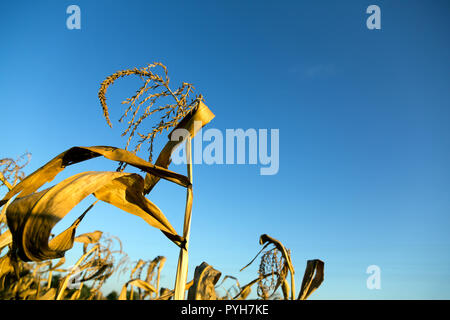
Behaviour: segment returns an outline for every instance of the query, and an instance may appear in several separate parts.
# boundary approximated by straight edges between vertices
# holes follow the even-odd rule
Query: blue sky
[[[274,176],[261,176],[257,165],[194,165],[194,201],[190,251],[190,278],[196,265],[206,261],[224,274],[236,275],[242,284],[256,277],[256,268],[238,272],[260,249],[258,242],[259,235],[266,233],[280,240],[291,250],[298,285],[308,259],[319,258],[325,262],[325,281],[311,299],[450,299],[450,170],[450,83],[449,4],[445,1],[85,1],[72,1],[16,1],[0,3],[0,81],[2,126],[0,143],[1,157],[15,157],[29,150],[33,159],[24,172],[30,173],[61,152],[73,146],[108,145],[123,147],[126,142],[120,136],[122,127],[117,121],[121,113],[121,101],[134,93],[140,82],[129,79],[119,81],[107,91],[114,128],[105,125],[97,95],[100,83],[108,75],[120,69],[142,67],[157,60],[167,65],[174,87],[183,81],[193,83],[216,117],[207,127],[223,130],[230,128],[280,129],[280,171]],[[173,287],[178,251],[163,235],[137,218],[100,203],[85,219],[79,229],[80,233],[99,229],[120,237],[132,261],[164,255],[168,258],[162,279],[164,286]],[[150,196],[181,234],[184,210],[185,190],[162,181]],[[116,164],[96,159],[67,169],[54,182],[84,170],[115,170]],[[367,290],[365,268],[374,264],[381,268],[381,290]],[[68,30],[66,8],[75,3],[81,8],[81,30]],[[381,30],[368,30],[366,8],[375,3],[381,8]],[[90,202],[86,200],[55,228],[62,231]],[[109,288],[121,287],[121,278],[108,282]],[[77,247],[67,254],[69,260],[80,252]],[[172,166],[173,171],[184,172],[184,166]]]

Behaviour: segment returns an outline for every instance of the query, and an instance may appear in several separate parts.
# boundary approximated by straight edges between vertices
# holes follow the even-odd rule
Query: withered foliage
[[[234,276],[225,276],[222,283],[229,278],[237,283],[222,296],[215,290],[222,273],[204,262],[195,269],[194,279],[187,281],[189,240],[193,198],[193,176],[191,140],[199,130],[213,119],[214,115],[205,104],[201,95],[193,95],[194,85],[184,82],[176,89],[171,88],[167,69],[162,63],[155,63],[141,69],[136,68],[115,72],[103,81],[98,94],[106,122],[112,126],[106,101],[106,91],[117,79],[132,75],[138,76],[144,83],[133,96],[122,102],[127,107],[119,121],[127,120],[127,127],[122,135],[128,137],[124,149],[108,146],[72,147],[57,156],[26,177],[22,170],[29,160],[30,155],[26,154],[16,160],[5,158],[0,160],[0,187],[7,187],[0,203],[0,299],[72,299],[105,299],[101,291],[105,282],[113,274],[122,274],[131,269],[130,278],[122,286],[119,299],[190,299],[247,299],[254,284],[258,285],[257,295],[261,299],[277,298],[277,290],[281,287],[285,299],[295,299],[294,269],[289,251],[277,240],[267,235],[260,236],[260,243],[264,246],[257,256],[263,251],[257,278],[242,287]],[[160,287],[161,272],[167,259],[161,255],[150,261],[139,260],[130,268],[129,257],[123,252],[120,240],[114,237],[106,236],[98,230],[76,236],[76,229],[98,201],[106,202],[128,213],[138,216],[149,225],[159,230],[180,249],[174,289]],[[186,189],[184,220],[181,232],[177,232],[157,205],[145,197],[161,179],[178,185]],[[47,185],[62,171],[77,163],[98,157],[119,163],[117,171],[90,171],[77,173],[51,186]],[[298,299],[305,299],[323,282],[323,262],[319,260],[309,260],[307,266]],[[68,214],[77,204],[90,195],[97,198],[67,229],[55,236],[52,232],[54,226]],[[186,143],[187,171],[186,175],[169,170],[172,152],[182,143]],[[65,253],[73,247],[75,242],[83,244],[83,253],[75,264],[69,267],[65,266]],[[157,158],[153,161],[154,138],[168,129],[173,129]],[[143,121],[157,114],[161,115],[159,121],[147,132],[137,132]],[[149,143],[148,161],[136,155],[145,141]],[[186,133],[181,140],[172,139],[173,132],[179,129]],[[127,165],[141,170],[141,174],[124,172]],[[140,137],[133,149],[128,150],[135,134]]]
[[[258,277],[244,286],[238,294],[233,298],[238,299],[244,299],[250,294],[252,285],[257,284],[257,296],[263,300],[277,298],[277,289],[281,287],[284,299],[292,299],[305,300],[320,286],[324,279],[324,265],[323,261],[317,259],[313,260],[308,260],[302,283],[298,297],[296,297],[295,282],[295,272],[291,257],[290,250],[286,249],[280,241],[265,234],[260,236],[260,244],[264,246],[249,263],[241,269],[241,271],[245,269],[253,263],[259,255],[263,252],[258,269]],[[271,249],[263,251],[271,245]],[[288,274],[290,274],[290,285],[288,279]]]

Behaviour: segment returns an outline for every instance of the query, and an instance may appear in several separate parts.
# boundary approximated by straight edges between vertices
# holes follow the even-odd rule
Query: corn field
[[[279,241],[264,233],[258,239],[262,248],[242,271],[259,258],[259,268],[254,280],[244,285],[240,284],[236,275],[222,275],[219,270],[205,262],[195,268],[193,279],[188,279],[189,245],[193,198],[193,175],[191,141],[201,127],[213,121],[214,115],[205,102],[201,94],[196,95],[194,85],[185,82],[175,89],[171,87],[167,68],[159,62],[143,67],[118,71],[107,77],[101,84],[98,95],[106,123],[112,127],[106,96],[107,89],[118,79],[129,76],[139,77],[143,83],[133,96],[123,101],[125,109],[120,121],[126,121],[126,128],[122,134],[126,139],[125,147],[99,146],[73,147],[61,153],[27,176],[23,172],[32,155],[26,154],[16,159],[10,158],[0,159],[0,187],[5,195],[0,201],[0,299],[39,300],[94,300],[107,299],[130,300],[217,300],[247,300],[253,289],[258,299],[305,300],[321,285],[324,278],[324,264],[320,259],[308,260],[299,289],[295,286],[295,271],[290,251]],[[77,235],[77,228],[100,200],[140,218],[151,227],[159,230],[167,239],[167,245],[179,247],[179,255],[173,288],[161,288],[160,281],[167,258],[162,255],[148,261],[141,260],[131,263],[119,239],[95,228],[92,232]],[[186,189],[184,223],[179,233],[156,204],[146,197],[159,182],[176,184]],[[72,165],[98,157],[117,163],[117,171],[89,171],[77,173],[54,185],[48,185],[59,173]],[[97,198],[67,229],[55,236],[52,228],[89,194]],[[169,169],[172,153],[183,143],[186,151],[187,174],[180,174]],[[129,280],[122,284],[120,293],[102,294],[102,287],[113,274],[129,273]],[[73,248],[75,241],[84,245],[82,254],[73,266],[65,269],[65,253]],[[154,140],[168,130],[168,141],[156,158]],[[149,118],[154,119],[159,116],[159,120],[148,133],[140,133],[138,127]],[[172,139],[173,133],[180,128],[188,133],[178,140]],[[137,156],[147,144],[147,159]],[[127,172],[127,167],[138,168],[141,174]],[[220,287],[226,294],[218,294]],[[193,123],[202,123],[199,128]],[[231,281],[231,287],[224,286]]]

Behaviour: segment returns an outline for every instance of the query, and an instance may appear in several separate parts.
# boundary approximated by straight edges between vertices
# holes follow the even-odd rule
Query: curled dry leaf
[[[92,194],[100,200],[107,202],[125,211],[141,217],[150,225],[159,229],[170,239],[179,244],[181,239],[157,206],[143,196],[144,183],[142,177],[136,174],[117,172],[84,172],[66,179],[51,188],[16,199],[8,206],[7,213],[8,224],[13,235],[13,243],[17,246],[19,257],[25,261],[40,261],[48,259],[60,258],[73,246],[75,231],[84,214],[77,219],[70,227],[49,241],[52,228],[60,220],[74,207],[88,195]]]
[[[204,261],[201,265],[196,267],[194,274],[193,284],[188,293],[188,300],[217,300],[217,294],[216,296],[215,286],[221,276],[221,271],[216,270],[205,262]]]
[[[17,256],[26,261],[40,261],[62,257],[73,245],[74,240],[84,244],[84,255],[77,263],[82,271],[95,268],[93,275],[86,272],[81,281],[87,281],[105,273],[103,278],[108,276],[105,270],[112,267],[108,260],[111,252],[102,257],[99,249],[92,249],[86,253],[88,244],[96,244],[102,235],[100,231],[81,235],[75,238],[75,230],[92,205],[67,229],[55,237],[51,233],[52,228],[72,209],[87,196],[91,194],[101,200],[142,218],[150,225],[159,229],[172,241],[181,247],[184,259],[181,264],[182,273],[187,275],[187,245],[192,205],[192,166],[189,160],[187,177],[167,169],[171,161],[171,154],[187,136],[189,142],[201,128],[213,119],[214,115],[202,101],[201,95],[189,105],[185,102],[192,86],[184,83],[182,87],[175,92],[169,91],[167,71],[163,65],[167,79],[161,82],[158,77],[152,79],[160,82],[176,100],[176,113],[170,121],[155,129],[152,133],[176,127],[169,135],[170,140],[161,152],[155,165],[140,158],[129,151],[108,146],[74,147],[62,153],[18,183],[7,185],[9,191],[0,202],[0,207],[4,206],[0,220],[0,224],[6,215],[9,229],[0,235],[0,245],[7,246],[13,240],[12,253],[0,258],[0,272],[4,274],[13,271],[12,266],[19,264],[24,271],[27,264],[16,260]],[[179,236],[156,205],[145,198],[160,179],[164,179],[187,188],[187,197],[183,237]],[[54,179],[56,175],[70,165],[100,156],[121,163],[122,168],[131,165],[146,172],[145,181],[140,175],[120,172],[84,172],[70,177],[50,188],[38,191],[44,184]],[[51,263],[42,265],[38,263],[32,273],[32,277],[21,278],[14,286],[10,292],[25,299],[33,296],[37,299],[53,299],[56,295],[55,288],[51,288],[52,272],[61,270],[57,269],[60,263],[53,267]],[[165,262],[165,257],[158,257],[149,264],[146,281],[139,279],[129,280],[125,286],[125,296],[127,286],[135,286],[149,293],[155,293],[159,287],[160,272]],[[57,299],[61,299],[66,295],[65,288],[69,279],[67,275],[62,282]],[[130,139],[141,120],[153,113],[146,113],[144,117],[136,122],[129,122],[134,126],[130,132]],[[173,139],[175,130],[184,129],[181,140]],[[150,283],[157,265],[156,290]],[[40,278],[43,267],[48,267],[48,277],[44,279]],[[161,299],[170,298],[176,290],[166,292]],[[197,291],[208,281],[206,277],[201,282],[197,282]],[[81,287],[70,298],[79,299],[81,292]],[[183,284],[182,289],[188,289],[193,285],[193,281]],[[98,288],[90,288],[96,297],[100,297]],[[218,271],[218,278],[213,281],[211,297],[214,292],[214,285],[221,275]],[[38,277],[36,290],[30,286],[34,283],[34,277]],[[47,288],[41,288],[40,283],[43,280],[47,280]],[[133,106],[138,95],[129,101]],[[140,135],[144,140],[150,138],[153,143],[153,136],[144,137]],[[80,265],[85,257],[88,261]],[[134,111],[133,120],[138,108]],[[216,271],[211,268],[210,272]]]
[[[133,279],[129,281],[122,287],[122,289],[119,298],[119,300],[126,300],[127,298],[127,289],[129,285],[131,286],[135,286],[139,288],[144,290],[146,292],[151,293],[155,293],[156,289],[151,285],[143,280],[139,279]],[[131,290],[131,295],[132,297],[133,293]]]
[[[298,300],[305,300],[320,286],[324,279],[324,262],[318,259],[313,260],[308,260],[304,275],[303,282],[302,280],[301,290],[298,297]]]
[[[74,238],[75,243],[76,242],[79,242],[85,244],[91,244],[95,243],[99,241],[103,233],[102,231],[93,231],[95,232],[85,233],[80,235]]]
[[[170,141],[160,157],[164,167],[152,164],[125,150],[112,147],[99,146],[93,147],[74,147],[62,153],[24,179],[10,190],[0,202],[0,207],[16,196],[7,212],[8,223],[13,235],[13,240],[18,249],[19,256],[26,261],[32,260],[37,261],[56,258],[63,256],[64,252],[72,247],[76,228],[84,216],[80,216],[69,228],[49,242],[48,241],[52,227],[83,199],[92,193],[100,200],[107,202],[128,212],[139,216],[152,226],[158,228],[171,240],[179,246],[183,246],[183,238],[178,235],[157,206],[143,196],[162,178],[188,188],[188,193],[191,186],[190,178],[164,168],[169,165],[171,152],[180,142]],[[146,172],[147,186],[139,175],[116,172],[86,172],[71,177],[51,188],[39,192],[35,191],[47,182],[53,180],[55,176],[67,166],[99,156],[103,156],[108,159],[132,165]],[[177,129],[183,128],[193,135],[200,129],[194,125],[194,121],[201,121],[202,125],[206,124],[213,118],[213,114],[201,101],[182,121]],[[188,200],[188,207],[192,206],[192,199]]]
[[[157,297],[159,288],[161,272],[164,266],[166,261],[166,257],[162,256],[158,256],[150,262],[147,272],[146,280],[145,281],[149,283],[153,280],[154,272],[155,268],[157,268],[156,273],[156,283]]]
[[[77,242],[83,243],[83,251],[84,253],[87,252],[87,248],[89,244],[93,244],[98,242],[100,239],[103,233],[102,231],[93,231],[95,232],[85,233],[80,235],[74,238],[74,241]]]
[[[5,247],[9,245],[12,241],[12,235],[10,231],[8,230],[5,231],[5,232],[0,235],[0,251]]]
[[[156,166],[167,169],[171,162],[171,156],[174,151],[184,140],[177,140],[175,134],[176,133],[184,139],[188,136],[192,139],[202,127],[209,123],[215,116],[209,108],[200,100],[197,105],[190,111],[170,133],[168,136],[169,140],[160,153],[155,163]],[[146,174],[145,181],[145,194],[149,193],[160,179],[160,177],[151,174]]]
[[[43,166],[25,178],[8,192],[0,202],[1,207],[10,199],[14,196],[23,197],[30,195],[47,182],[52,181],[58,173],[65,169],[67,166],[101,156],[111,160],[126,163],[142,170],[150,174],[170,181],[185,187],[191,184],[187,177],[169,170],[152,164],[130,152],[122,149],[108,146],[94,146],[92,147],[73,147],[60,154]]]

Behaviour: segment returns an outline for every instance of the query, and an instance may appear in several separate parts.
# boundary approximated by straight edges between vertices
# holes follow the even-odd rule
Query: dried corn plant
[[[128,121],[122,136],[128,136],[124,149],[106,146],[74,147],[63,152],[25,178],[22,170],[29,160],[30,155],[26,154],[16,160],[8,158],[0,159],[0,186],[7,187],[7,192],[0,201],[0,253],[7,248],[7,253],[0,257],[0,299],[81,300],[104,299],[101,289],[112,274],[122,274],[130,270],[130,278],[123,285],[118,299],[161,300],[184,299],[187,293],[188,299],[247,299],[255,284],[259,299],[280,299],[279,288],[285,299],[307,299],[322,283],[324,276],[324,263],[319,260],[308,260],[299,294],[296,298],[295,274],[290,251],[279,241],[265,234],[260,237],[261,250],[243,270],[261,256],[257,278],[242,287],[236,277],[228,275],[217,285],[222,273],[205,262],[195,268],[194,278],[187,282],[188,253],[193,196],[192,190],[193,178],[191,140],[201,128],[213,119],[214,115],[204,103],[201,95],[192,96],[194,88],[190,83],[183,83],[176,89],[170,88],[167,68],[159,62],[143,68],[118,71],[105,79],[102,83],[98,94],[106,121],[112,127],[105,92],[117,79],[132,75],[138,76],[143,82],[136,94],[122,102],[126,107],[119,121]],[[131,268],[128,256],[123,251],[120,239],[105,235],[100,230],[76,236],[76,229],[99,200],[139,217],[149,225],[161,231],[169,240],[180,248],[174,289],[160,288],[160,279],[166,260],[162,255],[148,261],[138,260]],[[146,197],[161,179],[174,183],[186,189],[186,198],[183,229],[179,234],[158,207]],[[77,163],[97,157],[101,157],[118,163],[117,171],[91,171],[78,173],[50,187],[46,185],[54,179],[58,173]],[[90,195],[97,199],[65,230],[54,237],[52,230],[77,204]],[[187,175],[168,170],[172,153],[182,143],[186,144]],[[83,245],[82,254],[73,266],[65,268],[65,252],[71,249],[76,241]],[[154,139],[165,130],[170,130],[168,141],[154,162]],[[155,125],[145,132],[139,128],[145,120],[159,114],[160,118]],[[225,295],[220,296],[216,290],[228,279],[235,281],[235,285],[225,290]],[[148,162],[137,155],[144,143],[148,143]],[[181,140],[172,138],[178,128],[188,133]],[[141,170],[142,174],[123,172],[128,165]],[[136,143],[130,146],[135,135],[139,137]],[[71,286],[75,278],[77,286]]]
[[[102,298],[101,289],[107,279],[114,273],[118,273],[127,268],[127,263],[129,259],[125,252],[123,252],[121,242],[117,238],[108,236],[104,237],[101,231],[90,232],[83,234],[75,238],[75,242],[83,243],[83,254],[79,259],[69,270],[65,270],[65,275],[61,280],[58,287],[58,291],[57,300],[63,299],[68,297],[72,300],[79,299],[82,293],[83,287],[85,283],[90,283],[89,291],[86,297],[89,300]],[[66,290],[69,284],[74,277],[79,288],[71,290]],[[116,249],[114,245],[118,243],[120,248]]]
[[[216,291],[215,286],[221,276],[221,272],[215,269],[204,261],[200,266],[196,267],[194,275],[193,284],[189,290],[188,295],[188,300],[216,300],[218,299]]]
[[[77,236],[74,241],[83,243],[83,254],[76,264],[69,268],[62,268],[66,258],[61,258],[55,263],[49,260],[40,262],[24,262],[19,260],[12,263],[9,253],[0,259],[0,299],[35,299],[39,300],[68,299],[102,299],[101,288],[106,280],[123,265],[125,253],[120,250],[114,250],[111,246],[111,238],[101,238],[101,232],[97,231]],[[80,287],[75,289],[68,287],[74,278]],[[85,286],[88,282],[91,286]],[[122,258],[117,262],[118,257]]]
[[[242,271],[252,264],[261,253],[262,253],[258,270],[258,277],[243,287],[239,293],[233,299],[245,299],[250,293],[253,285],[257,284],[257,294],[259,298],[264,300],[271,299],[278,299],[277,291],[280,287],[285,300],[290,299],[305,300],[320,286],[324,278],[324,264],[320,259],[308,260],[302,283],[298,297],[296,299],[295,280],[295,272],[291,257],[290,250],[286,249],[280,241],[271,237],[264,233],[260,238],[260,244],[264,246],[251,261],[240,270]],[[288,274],[290,274],[290,285],[288,279]]]
[[[59,267],[65,260],[61,260],[54,264],[50,261],[38,263],[26,263],[19,261],[14,264],[12,263],[9,255],[5,255],[0,260],[0,299],[20,299],[47,300],[55,298],[56,290],[56,285],[53,279],[53,273],[57,271]]]
[[[8,253],[3,255],[0,259],[0,298],[5,299],[16,297],[22,297],[31,295],[28,288],[32,283],[32,278],[28,276],[30,266],[23,267],[17,263],[14,259],[11,259],[10,250]],[[11,158],[6,158],[0,159],[0,187],[4,186],[9,191],[20,181],[26,176],[22,170],[29,162],[32,154],[26,153],[15,160]],[[0,254],[6,248],[10,249],[12,242],[12,235],[6,223],[6,206],[0,210]],[[16,281],[21,274],[28,278],[21,281]]]
[[[124,211],[138,216],[151,226],[160,230],[171,242],[180,247],[180,255],[177,269],[174,299],[184,299],[188,262],[188,249],[192,203],[192,177],[191,140],[199,130],[213,119],[214,115],[204,103],[200,95],[188,102],[189,97],[193,89],[192,85],[184,83],[176,90],[169,88],[169,79],[166,67],[158,62],[145,68],[120,71],[107,78],[101,85],[99,96],[107,122],[111,125],[109,118],[105,94],[107,89],[116,79],[129,75],[138,75],[145,82],[135,95],[124,102],[128,106],[121,120],[131,113],[133,114],[123,135],[129,135],[125,149],[107,146],[73,147],[60,154],[43,166],[17,183],[7,186],[9,190],[0,202],[3,214],[6,218],[10,233],[1,239],[2,243],[9,242],[10,251],[2,263],[12,266],[17,276],[20,263],[31,261],[38,262],[64,257],[65,252],[73,247],[76,230],[84,217],[98,201],[104,201]],[[159,208],[145,197],[161,179],[172,182],[185,188],[187,192],[183,231],[180,236]],[[119,171],[91,171],[78,173],[46,189],[38,190],[54,179],[57,174],[71,165],[100,156],[119,163]],[[70,227],[52,238],[52,228],[71,211],[75,206],[90,194],[97,198]],[[132,152],[127,150],[131,140],[142,121],[157,112],[163,112],[160,122],[147,134],[137,133],[142,138]],[[187,176],[168,170],[173,152],[182,142],[186,142],[187,164]],[[80,258],[76,266],[106,266],[100,245],[97,244]],[[168,141],[153,165],[152,161],[153,143],[156,135],[173,127]],[[146,140],[150,143],[150,163],[135,154]],[[65,276],[59,288],[57,299],[63,299],[69,276]],[[181,141],[170,139],[174,131],[181,129],[187,133]],[[123,172],[127,165],[140,169],[145,175]],[[173,103],[162,105],[156,105],[163,97],[175,99]],[[137,280],[128,285],[135,285],[148,292],[154,292]],[[154,67],[162,68],[164,76],[151,72]],[[142,106],[146,106],[143,114],[138,117],[138,113]],[[4,184],[7,180],[1,175]]]
[[[166,258],[162,256],[157,256],[155,259],[147,261],[140,259],[135,265],[131,271],[130,280],[125,283],[122,288],[119,300],[124,300],[128,299],[130,300],[137,299],[141,300],[150,299],[159,299],[159,294],[160,278],[162,270],[166,261]],[[137,293],[134,292],[134,287],[137,287]],[[145,277],[144,276],[144,270],[146,270]]]

